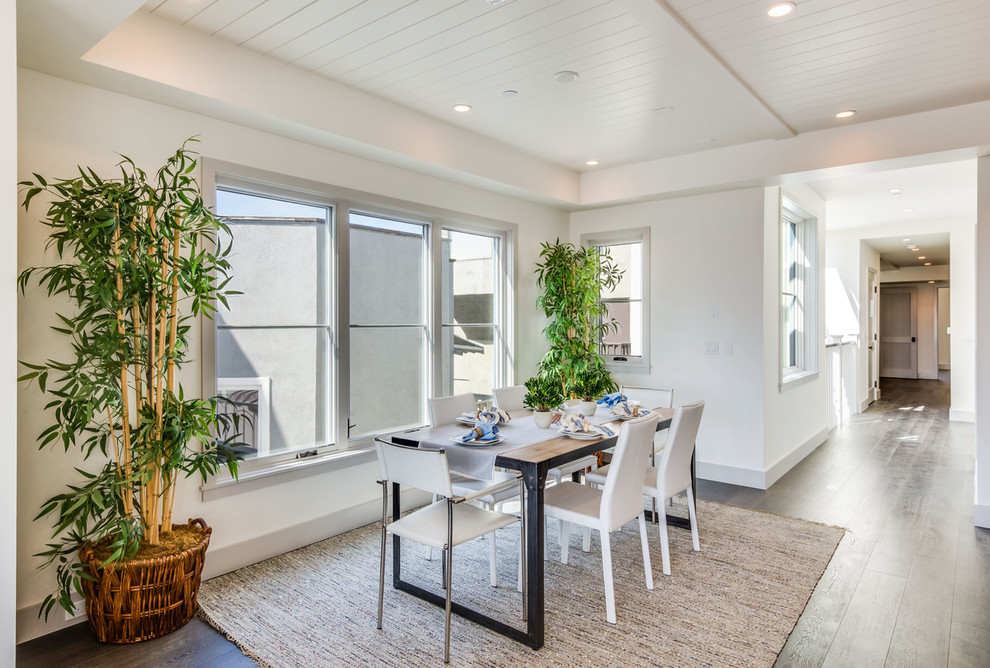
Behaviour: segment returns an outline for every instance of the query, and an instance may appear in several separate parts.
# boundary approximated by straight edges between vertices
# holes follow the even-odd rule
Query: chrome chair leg
[[[449,663],[450,628],[451,626],[451,603],[452,581],[452,539],[453,507],[448,499],[447,542],[444,555],[447,566],[445,613],[444,663]]]
[[[382,482],[383,498],[383,506],[381,536],[380,563],[380,571],[378,601],[377,630],[381,630],[383,617],[383,597],[385,569],[387,534],[387,520],[388,482]]]

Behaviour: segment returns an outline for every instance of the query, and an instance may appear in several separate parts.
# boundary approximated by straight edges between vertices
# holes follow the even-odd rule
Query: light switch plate
[[[719,344],[717,340],[705,340],[705,354],[713,354],[717,355],[719,350]]]

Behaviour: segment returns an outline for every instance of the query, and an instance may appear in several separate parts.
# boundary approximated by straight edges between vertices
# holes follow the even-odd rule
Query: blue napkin
[[[608,407],[612,407],[619,403],[628,400],[625,396],[618,392],[604,395],[603,398],[598,400],[597,404],[603,404]]]
[[[461,437],[461,441],[468,442],[474,440],[487,441],[496,440],[499,430],[497,424],[489,422],[483,422],[479,421],[472,429]]]

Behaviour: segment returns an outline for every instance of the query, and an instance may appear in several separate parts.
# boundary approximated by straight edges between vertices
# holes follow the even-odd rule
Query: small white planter
[[[580,401],[579,408],[580,412],[587,416],[592,416],[595,414],[597,407],[597,401]]]
[[[540,428],[545,429],[550,427],[552,420],[552,412],[548,411],[544,412],[538,411],[534,411],[534,420],[537,427]]]

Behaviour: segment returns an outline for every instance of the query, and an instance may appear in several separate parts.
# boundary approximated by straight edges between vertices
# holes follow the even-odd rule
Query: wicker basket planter
[[[85,545],[80,551],[80,560],[89,567],[89,572],[96,580],[82,579],[86,609],[92,631],[99,641],[110,643],[134,643],[167,634],[186,624],[195,613],[203,565],[212,530],[202,519],[189,519],[189,526],[198,525],[205,531],[202,541],[193,547],[171,555],[116,563],[105,569],[100,568],[100,560],[95,558],[92,548]]]

